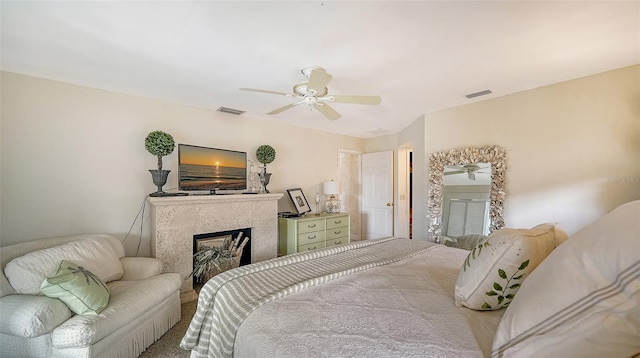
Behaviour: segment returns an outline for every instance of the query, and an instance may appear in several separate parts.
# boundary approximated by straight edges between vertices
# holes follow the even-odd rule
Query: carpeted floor
[[[180,341],[184,335],[195,312],[197,300],[181,304],[181,320],[158,340],[144,351],[140,357],[141,358],[170,358],[183,357],[188,358],[190,355],[190,351],[183,350],[179,346]]]

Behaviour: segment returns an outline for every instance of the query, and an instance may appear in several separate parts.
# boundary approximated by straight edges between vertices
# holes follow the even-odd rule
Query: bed
[[[495,357],[542,356],[633,356],[640,352],[640,239],[640,200],[622,206],[568,239],[556,224],[543,224],[530,229],[504,229],[496,231],[483,243],[469,251],[423,241],[394,238],[367,241],[316,251],[291,255],[226,271],[208,281],[199,294],[197,310],[181,343],[183,349],[191,350],[191,357]]]

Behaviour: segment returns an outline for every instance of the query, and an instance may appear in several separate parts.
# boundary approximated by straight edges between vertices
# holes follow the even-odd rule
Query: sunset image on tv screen
[[[242,152],[203,147],[184,145],[179,145],[179,185],[181,190],[212,190],[216,189],[235,190],[241,190],[246,188],[246,153]]]

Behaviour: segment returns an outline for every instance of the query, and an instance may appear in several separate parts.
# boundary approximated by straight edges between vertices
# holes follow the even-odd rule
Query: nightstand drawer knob
[[[334,234],[339,234],[343,231],[340,230],[338,231],[334,231]]]
[[[307,251],[309,251],[317,249],[317,248],[315,245],[314,247],[310,248],[312,247],[308,248],[307,247]]]
[[[336,220],[338,221],[334,221],[334,224],[339,224],[343,221],[340,220]]]
[[[337,245],[342,243],[341,239],[340,241],[334,241],[334,244]]]
[[[317,236],[315,235],[313,236],[308,236],[307,238],[311,240],[315,239]]]
[[[307,225],[308,228],[312,228],[316,227],[316,224],[312,224],[314,225]]]

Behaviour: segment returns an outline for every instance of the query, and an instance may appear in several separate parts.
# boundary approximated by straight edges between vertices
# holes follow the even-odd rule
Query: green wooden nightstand
[[[278,255],[280,256],[305,251],[319,249],[338,245],[350,243],[350,217],[348,213],[323,213],[319,215],[308,215],[300,217],[290,218],[279,218],[279,244]]]

